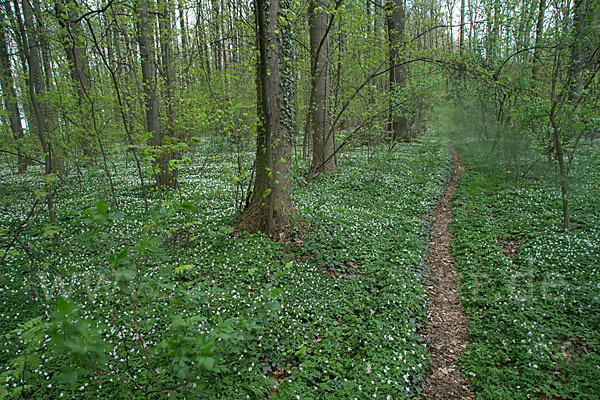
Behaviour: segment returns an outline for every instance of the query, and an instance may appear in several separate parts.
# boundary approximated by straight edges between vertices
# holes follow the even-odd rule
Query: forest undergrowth
[[[52,239],[57,228],[48,224],[41,193],[48,184],[42,172],[3,177],[1,213],[0,358],[0,398],[111,398],[117,394],[132,398],[275,398],[289,399],[414,398],[420,395],[429,364],[420,335],[426,321],[427,295],[423,279],[428,236],[427,218],[451,173],[452,159],[444,137],[431,133],[394,149],[362,147],[342,154],[339,173],[319,176],[307,185],[296,167],[294,201],[306,232],[290,231],[284,241],[274,241],[261,234],[234,233],[237,156],[209,157],[197,153],[195,161],[180,172],[181,191],[151,192],[151,211],[146,215],[132,168],[119,159],[112,164],[120,209],[103,201],[110,198],[102,169],[92,167],[67,182],[54,182],[59,240]],[[461,359],[462,369],[471,376],[477,399],[565,398],[594,399],[600,391],[599,278],[600,147],[587,143],[577,150],[569,171],[573,230],[561,230],[560,196],[554,164],[525,145],[521,139],[441,120],[445,124],[466,168],[454,198],[453,253],[465,309],[471,318],[469,347]],[[242,154],[248,164],[252,154]]]
[[[499,136],[495,131],[463,120],[449,129],[466,170],[461,179],[453,204],[455,210],[452,228],[455,240],[452,250],[462,283],[461,292],[466,310],[472,319],[469,329],[472,343],[463,357],[463,368],[470,374],[479,399],[597,399],[600,393],[600,220],[600,147],[597,139],[594,144],[587,141],[577,149],[569,170],[570,203],[573,226],[568,232],[562,229],[561,199],[555,160],[549,161],[526,135],[505,131]]]
[[[1,258],[0,312],[1,352],[0,398],[112,398],[117,395],[129,398],[263,398],[270,395],[285,399],[415,398],[420,391],[428,363],[419,333],[426,319],[426,290],[423,281],[428,229],[425,218],[441,194],[453,163],[445,139],[432,133],[396,147],[389,155],[385,147],[342,153],[339,173],[320,176],[308,185],[298,183],[293,197],[307,231],[276,243],[262,234],[234,234],[232,224],[235,218],[235,177],[222,171],[236,170],[235,157],[217,157],[204,164],[205,155],[197,155],[198,161],[180,171],[181,192],[151,193],[151,212],[145,215],[135,174],[120,160],[113,164],[120,211],[103,201],[110,198],[102,170],[93,167],[66,184],[54,182],[59,240],[53,240],[57,227],[49,227],[39,192],[46,185],[42,171],[5,177],[1,187]]]

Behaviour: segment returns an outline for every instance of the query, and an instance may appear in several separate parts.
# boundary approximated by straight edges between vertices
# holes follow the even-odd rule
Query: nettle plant
[[[192,295],[189,284],[181,278],[190,265],[180,265],[170,269],[174,279],[164,279],[164,274],[153,274],[154,267],[168,265],[172,260],[165,250],[173,218],[185,220],[187,213],[197,211],[191,202],[173,203],[168,207],[161,206],[151,210],[151,217],[139,239],[129,244],[117,243],[111,233],[114,224],[126,217],[122,212],[111,212],[109,205],[102,200],[85,210],[81,222],[87,229],[78,244],[105,268],[96,277],[100,281],[93,290],[82,289],[72,282],[63,290],[45,290],[46,299],[49,303],[55,299],[54,311],[21,324],[5,336],[19,349],[0,377],[0,399],[33,396],[43,388],[52,391],[51,395],[60,396],[61,390],[82,385],[81,389],[96,386],[96,391],[105,395],[127,392],[133,397],[160,393],[187,398],[192,393],[220,393],[238,382],[239,369],[244,365],[244,354],[281,308],[277,299],[280,294],[272,283],[266,285],[260,295],[269,301],[252,305],[258,311],[251,317],[212,318],[182,309],[182,305],[199,305],[194,309],[200,310],[202,284]],[[164,303],[172,310],[159,321],[147,321],[145,309]],[[260,391],[264,381],[248,387],[248,391]]]

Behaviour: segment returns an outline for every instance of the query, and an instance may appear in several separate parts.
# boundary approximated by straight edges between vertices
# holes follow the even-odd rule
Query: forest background
[[[87,385],[103,397],[124,389],[133,396],[257,396],[301,393],[311,386],[357,393],[360,379],[339,378],[359,364],[371,373],[375,364],[384,377],[396,363],[391,393],[418,393],[427,362],[416,335],[425,320],[426,301],[420,277],[425,253],[425,218],[452,168],[443,133],[451,133],[473,169],[488,162],[502,167],[480,190],[549,182],[542,192],[560,194],[548,200],[553,228],[567,235],[597,235],[598,185],[593,172],[599,128],[600,6],[597,0],[447,1],[321,1],[149,0],[129,1],[5,0],[0,9],[1,154],[3,307],[4,369],[0,397],[85,396]],[[405,345],[375,356],[349,351],[332,373],[324,374],[318,346],[335,356],[362,343],[391,316],[396,316]],[[567,338],[557,339],[568,362],[578,350],[581,366],[598,356],[597,328],[576,335],[572,322]],[[522,378],[503,376],[492,384],[486,361],[471,357],[471,371],[480,390]],[[568,384],[599,373],[584,369],[560,385],[551,379],[544,393],[595,393]],[[598,303],[594,262],[583,262],[592,278],[584,305],[595,311]],[[384,260],[405,266],[395,273],[379,264]],[[402,310],[377,309],[384,298]],[[329,309],[331,303],[343,302],[341,316]],[[356,333],[366,319],[372,329]],[[485,147],[488,159],[472,155]],[[504,358],[490,368],[501,372]],[[401,239],[392,234],[400,227],[405,231]],[[313,367],[302,373],[303,360]],[[346,311],[356,316],[343,322]]]

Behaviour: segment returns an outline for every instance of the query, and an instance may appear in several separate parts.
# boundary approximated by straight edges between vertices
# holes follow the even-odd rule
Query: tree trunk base
[[[273,239],[278,240],[285,240],[297,234],[305,231],[306,224],[298,217],[294,209],[290,215],[279,213],[275,213],[271,219],[264,217],[268,212],[265,205],[258,203],[251,203],[246,209],[241,212],[233,226],[236,236],[241,232],[246,232],[250,233],[263,232]]]

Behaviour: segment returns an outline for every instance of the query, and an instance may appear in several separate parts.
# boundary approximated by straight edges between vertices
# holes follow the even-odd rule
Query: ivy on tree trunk
[[[253,232],[260,231],[273,236],[287,229],[290,225],[295,214],[295,210],[291,198],[291,182],[289,175],[292,153],[292,144],[291,137],[294,122],[293,89],[293,77],[290,63],[292,56],[293,47],[290,24],[287,18],[288,0],[255,0],[258,57],[257,66],[257,113],[259,121],[257,126],[256,177],[252,194],[249,204],[239,217],[236,225],[238,230]]]

